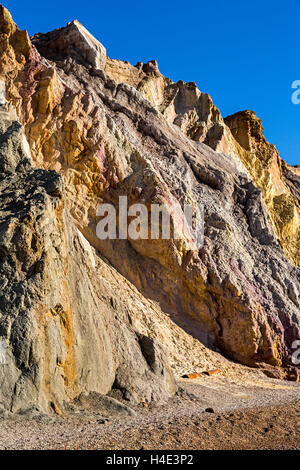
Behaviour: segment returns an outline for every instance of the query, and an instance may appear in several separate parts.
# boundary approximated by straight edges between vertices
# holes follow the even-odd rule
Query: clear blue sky
[[[300,164],[299,134],[300,128],[300,105],[291,104],[292,82],[300,79],[300,1],[256,0],[198,1],[154,0],[150,2],[126,1],[53,0],[44,2],[35,0],[8,0],[2,2],[10,11],[19,27],[28,30],[31,35],[37,32],[45,32],[64,25],[73,19],[77,19],[104,44],[110,57],[136,62],[157,59],[161,72],[173,80],[196,81],[201,91],[208,92],[224,117],[239,110],[252,109],[262,119],[267,139],[276,145],[282,157],[291,164]]]

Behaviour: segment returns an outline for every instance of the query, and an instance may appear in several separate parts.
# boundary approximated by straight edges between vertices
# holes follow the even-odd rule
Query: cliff
[[[265,140],[260,120],[250,110],[223,119],[209,96],[200,92],[194,83],[173,82],[161,75],[155,61],[135,66],[108,58],[104,47],[77,21],[55,31],[30,38],[26,31],[19,31],[5,7],[0,8],[0,77],[6,88],[0,143],[1,159],[1,283],[5,291],[0,298],[1,316],[1,336],[10,349],[9,383],[0,396],[13,409],[18,409],[30,400],[37,400],[45,409],[61,407],[81,393],[93,391],[104,394],[116,386],[129,400],[150,402],[166,399],[174,393],[176,388],[167,356],[174,372],[189,368],[191,354],[198,356],[194,364],[220,360],[216,350],[244,364],[270,369],[283,377],[297,377],[298,371],[291,362],[292,342],[300,338],[299,287],[299,171],[281,160],[275,147]],[[185,203],[205,208],[204,246],[198,249],[189,238],[101,240],[96,236],[98,203],[108,202],[118,206],[119,196],[127,196],[129,202],[165,204],[169,209],[174,227],[179,227]],[[175,203],[179,204],[177,214],[171,213]],[[27,138],[30,150],[23,150]]]

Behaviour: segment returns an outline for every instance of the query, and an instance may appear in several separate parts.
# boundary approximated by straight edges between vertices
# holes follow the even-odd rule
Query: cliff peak
[[[174,82],[160,73],[156,61],[134,65],[106,57],[105,48],[76,19],[63,28],[30,37],[16,27],[7,11],[0,10],[0,79],[6,86],[0,98],[4,107],[0,113],[0,211],[5,222],[0,227],[0,337],[8,345],[11,375],[0,377],[8,382],[0,401],[11,405],[12,410],[20,410],[32,397],[48,410],[52,401],[62,408],[84,390],[105,394],[114,388],[125,398],[137,403],[165,400],[176,392],[172,373],[219,368],[229,361],[215,353],[216,349],[245,365],[258,366],[279,377],[299,378],[298,369],[292,365],[293,342],[300,339],[300,249],[299,176],[296,170],[283,165],[275,147],[264,139],[261,122],[252,111],[242,111],[224,119],[209,95],[200,91],[194,83]],[[120,196],[127,196],[128,206],[138,203],[148,208],[157,205],[165,207],[175,233],[181,230],[186,202],[195,210],[195,218],[202,217],[203,245],[195,246],[188,237],[133,237],[98,237],[99,205],[109,203],[118,214]],[[6,114],[9,106],[15,106],[19,123]],[[24,144],[25,134],[30,148],[31,160]],[[128,230],[131,216],[123,224]]]

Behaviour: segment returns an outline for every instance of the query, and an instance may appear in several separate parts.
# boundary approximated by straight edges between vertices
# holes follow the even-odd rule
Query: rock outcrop
[[[161,75],[155,61],[134,66],[107,58],[103,47],[77,22],[69,23],[65,28],[29,38],[27,33],[19,30],[5,8],[0,8],[0,78],[6,85],[7,113],[16,109],[16,116],[24,127],[32,158],[33,169],[22,149],[26,144],[19,124],[6,116],[1,128],[1,196],[3,227],[1,242],[4,286],[10,286],[0,301],[2,306],[1,335],[13,347],[10,359],[12,376],[3,396],[12,409],[19,409],[31,396],[45,407],[61,407],[82,392],[107,393],[114,385],[132,400],[157,400],[174,394],[175,385],[162,348],[157,341],[163,342],[174,368],[180,353],[175,343],[192,345],[182,354],[181,365],[193,354],[203,354],[201,343],[245,364],[263,367],[279,367],[283,376],[290,374],[293,341],[300,339],[299,254],[299,171],[282,162],[275,148],[264,139],[260,122],[252,112],[245,112],[223,119],[209,96],[200,92],[194,83],[173,82]],[[96,234],[98,203],[109,202],[118,207],[119,196],[127,196],[129,203],[165,204],[171,215],[173,227],[179,228],[185,202],[205,210],[204,245],[199,249],[185,233],[178,239],[137,240],[129,239],[100,240]]]
[[[286,176],[289,170],[285,162],[281,159],[275,146],[267,142],[264,136],[261,120],[257,118],[254,112],[248,111],[240,112],[226,118],[225,122],[230,129],[236,141],[240,144],[240,148],[237,148],[237,153],[257,185],[261,189],[264,200],[268,208],[274,230],[286,254],[298,268],[300,265],[300,218],[299,193],[294,191]]]

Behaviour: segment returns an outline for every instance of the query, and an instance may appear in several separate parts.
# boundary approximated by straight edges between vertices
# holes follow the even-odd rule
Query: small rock
[[[210,408],[206,408],[205,411],[206,412],[211,413],[215,413],[215,410],[214,409],[209,407]]]

